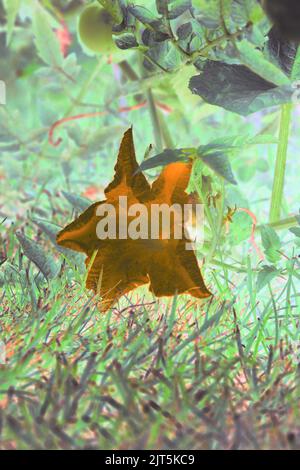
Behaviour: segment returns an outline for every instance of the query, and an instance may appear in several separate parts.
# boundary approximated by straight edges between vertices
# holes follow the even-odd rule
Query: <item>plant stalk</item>
[[[269,224],[273,229],[278,231],[280,230],[284,230],[295,227],[299,226],[300,222],[300,220],[299,216],[296,216],[295,214],[295,216],[280,220],[277,221],[273,223]],[[256,230],[261,230],[262,226],[264,226],[265,225],[260,225],[256,227]]]
[[[149,89],[146,93],[147,98],[149,106],[150,114],[154,133],[156,149],[159,153],[163,151],[163,140],[158,113],[153,96],[151,89]]]
[[[269,220],[270,223],[274,223],[280,220],[281,211],[284,189],[284,184],[286,168],[288,146],[289,140],[289,136],[291,124],[292,110],[293,107],[291,103],[282,105],[279,137],[279,141],[276,160],[275,171],[274,177]]]

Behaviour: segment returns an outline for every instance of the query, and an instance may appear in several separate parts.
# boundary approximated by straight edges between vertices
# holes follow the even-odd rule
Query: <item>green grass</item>
[[[269,296],[257,294],[250,263],[236,285],[230,273],[219,268],[212,273],[215,289],[215,299],[202,304],[187,297],[156,301],[147,291],[140,290],[124,299],[108,315],[99,314],[93,297],[81,287],[84,274],[66,263],[57,277],[48,283],[37,275],[38,271],[33,264],[21,256],[19,248],[13,246],[17,255],[9,262],[17,277],[6,282],[3,289],[0,322],[1,336],[6,342],[7,362],[1,366],[1,449],[18,448],[50,449],[103,448],[131,449],[135,448],[184,449],[291,448],[299,445],[299,370],[297,357],[299,313],[299,295],[295,289],[296,260],[289,262],[287,271],[280,284]],[[54,250],[44,241],[50,253]]]

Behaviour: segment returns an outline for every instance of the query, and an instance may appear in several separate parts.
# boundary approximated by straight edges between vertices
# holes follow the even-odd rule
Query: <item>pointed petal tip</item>
[[[61,231],[57,233],[56,238],[56,242],[59,246],[60,245],[63,243],[64,239],[64,232],[62,229]]]
[[[66,230],[66,228],[63,229],[57,233],[56,238],[56,243],[59,245],[64,246],[65,244],[68,240],[71,241],[72,239],[72,235],[71,237],[70,231]]]
[[[132,141],[133,139],[133,125],[132,125],[124,132],[123,137],[121,141],[121,145],[123,141],[123,139],[124,141],[126,137],[129,137]]]
[[[66,234],[62,231],[58,233],[56,237],[56,243],[60,246],[66,248],[68,248],[68,240]]]
[[[186,293],[196,298],[202,299],[206,299],[212,297],[213,297],[213,295],[207,288],[202,286],[201,288],[199,287],[197,287],[187,290]]]
[[[130,127],[124,132],[124,136],[126,136],[128,134],[132,135],[133,133],[133,125],[130,126],[132,127]]]
[[[85,254],[85,251],[83,247],[80,243],[75,237],[73,239],[71,232],[68,231],[64,229],[57,234],[56,239],[56,243],[60,246],[64,248],[70,249],[74,251],[80,252],[84,252]]]

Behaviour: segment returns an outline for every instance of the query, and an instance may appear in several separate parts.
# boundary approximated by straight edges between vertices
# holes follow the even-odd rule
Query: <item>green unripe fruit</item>
[[[113,19],[109,12],[97,4],[93,4],[84,9],[80,17],[79,24],[79,33],[81,41],[86,47],[94,52],[101,53],[110,53],[115,47],[115,45],[112,36]]]

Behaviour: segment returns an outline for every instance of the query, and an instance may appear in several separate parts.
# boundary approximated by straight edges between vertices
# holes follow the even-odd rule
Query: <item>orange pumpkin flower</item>
[[[185,244],[189,241],[184,234],[180,239],[175,238],[173,228],[169,238],[165,239],[160,231],[158,239],[121,239],[121,237],[113,239],[99,239],[97,235],[97,225],[101,219],[97,214],[97,209],[103,204],[110,204],[116,209],[117,221],[121,220],[120,215],[119,196],[127,196],[128,207],[134,204],[142,204],[148,209],[154,204],[166,204],[170,206],[176,204],[181,207],[188,202],[188,195],[185,191],[189,181],[192,164],[183,162],[171,163],[165,167],[156,181],[150,186],[143,173],[138,172],[139,168],[136,159],[132,132],[130,128],[124,135],[120,148],[117,162],[115,168],[115,175],[113,180],[105,190],[106,200],[92,204],[86,211],[57,235],[57,243],[61,246],[87,254],[86,264],[88,271],[86,287],[101,296],[100,310],[106,311],[123,295],[139,286],[150,283],[149,290],[158,297],[187,293],[197,298],[208,298],[211,294],[204,283],[195,254],[192,250],[186,250]]]

